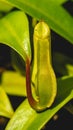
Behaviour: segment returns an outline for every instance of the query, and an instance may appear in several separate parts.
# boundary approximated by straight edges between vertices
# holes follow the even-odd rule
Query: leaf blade
[[[43,19],[46,23],[47,22],[50,27],[56,32],[68,40],[72,43],[73,43],[73,35],[72,37],[73,32],[72,23],[73,23],[73,19],[69,14],[62,6],[58,5],[57,5],[55,1],[51,1],[51,0],[49,2],[46,0],[40,1],[41,4],[37,4],[39,3],[39,0],[36,1],[32,0],[34,1],[26,0],[28,1],[22,0],[15,0],[17,1],[11,0],[5,0],[11,3],[18,8],[26,12],[30,15],[38,19],[39,20]],[[37,8],[38,6],[38,10]]]
[[[0,0],[0,11],[2,12],[6,12],[10,11],[13,7],[12,5],[7,2],[5,2],[2,0]]]
[[[12,12],[7,15],[0,20],[0,43],[3,43],[9,46],[19,53],[24,60],[25,61],[27,57],[31,60],[31,54],[30,43],[29,36],[28,21],[26,15],[21,11],[16,11]]]
[[[10,118],[11,118],[14,112],[9,100],[3,88],[0,86],[0,116],[4,116]]]
[[[56,101],[51,108],[46,111],[45,111],[41,113],[36,113],[29,105],[28,101],[26,100],[22,103],[16,111],[14,116],[11,120],[6,128],[6,130],[20,130],[18,129],[22,130],[26,129],[28,130],[32,129],[31,130],[35,129],[36,130],[40,130],[45,124],[46,123],[52,118],[52,116],[68,102],[73,98],[73,86],[72,88],[73,81],[73,77],[71,77],[67,76],[69,77],[64,77],[60,79],[58,79],[58,93]],[[39,122],[38,120],[39,118]],[[22,113],[24,114],[21,114]]]
[[[2,82],[1,86],[5,91],[7,94],[12,95],[25,96],[26,96],[26,78],[20,75],[19,73],[10,71],[7,71],[3,73],[2,78]],[[12,81],[12,76],[14,78]]]

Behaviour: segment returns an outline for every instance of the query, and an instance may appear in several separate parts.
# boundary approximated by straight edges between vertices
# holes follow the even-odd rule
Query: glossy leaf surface
[[[10,121],[7,127],[6,126],[6,130],[20,130],[18,129],[22,130],[26,129],[27,130],[40,130],[45,124],[45,123],[49,122],[47,121],[50,120],[55,113],[60,109],[73,98],[73,85],[72,87],[73,81],[73,77],[64,77],[60,79],[58,79],[58,93],[55,104],[53,104],[53,106],[49,109],[48,110],[41,113],[36,113],[29,105],[28,101],[26,100],[22,103],[16,111],[13,117]],[[39,122],[38,120],[39,118]]]
[[[28,21],[26,15],[21,11],[15,11],[13,12],[12,12],[7,15],[0,20],[0,43],[3,43],[9,46],[19,53],[24,60],[25,61],[27,57],[30,59],[31,59],[31,51],[30,47],[29,34]]]
[[[48,23],[49,26],[56,32],[68,40],[72,43],[73,43],[73,30],[72,26],[73,22],[73,17],[70,15],[69,14],[61,5],[57,4],[57,2],[53,0],[48,0],[50,1],[46,0],[40,0],[40,4],[39,5],[39,0],[34,0],[36,1],[32,0],[33,1],[27,0],[28,1],[24,0],[4,0],[10,3],[20,9],[21,9],[30,15],[39,20],[41,20],[41,19]]]

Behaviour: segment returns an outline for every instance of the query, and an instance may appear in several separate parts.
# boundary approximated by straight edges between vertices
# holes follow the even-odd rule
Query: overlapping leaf
[[[27,96],[26,91],[26,77],[25,77],[21,75],[17,72],[9,71],[7,71],[3,73],[2,78],[2,82],[1,86],[7,94],[12,95],[21,96],[25,96],[26,97]],[[32,89],[33,94],[34,92],[35,91],[33,86],[31,83]]]
[[[26,96],[26,78],[20,75],[19,73],[10,71],[7,71],[3,73],[2,78],[2,84],[1,85],[7,94],[12,95],[25,96]],[[12,80],[12,78],[13,78],[13,79]]]
[[[6,12],[10,11],[13,7],[12,5],[7,2],[3,1],[5,0],[0,0],[0,11],[2,12]]]
[[[58,92],[56,100],[53,106],[49,109],[41,113],[36,113],[35,110],[32,109],[29,105],[28,101],[26,100],[22,103],[16,111],[13,117],[10,121],[7,127],[6,126],[6,130],[25,130],[23,129],[28,130],[40,130],[44,125],[44,124],[48,122],[48,119],[49,121],[51,117],[60,109],[68,102],[73,98],[73,77],[71,77],[67,76],[69,77],[64,77],[60,79],[58,79]],[[39,122],[38,120],[39,118]]]
[[[11,3],[18,8],[21,9],[26,12],[30,15],[40,20],[42,19],[42,20],[46,21],[51,28],[56,32],[68,40],[72,43],[73,43],[73,26],[72,28],[73,20],[73,16],[72,18],[70,14],[69,16],[69,14],[61,5],[57,4],[58,3],[54,0],[40,0],[40,4],[39,5],[39,0],[31,0],[33,1],[27,0],[28,1],[24,0],[4,0],[7,1],[10,3]]]
[[[4,116],[10,118],[11,118],[14,112],[13,113],[13,109],[7,96],[3,88],[0,86],[0,116]]]
[[[0,43],[3,43],[9,46],[19,53],[22,57],[24,60],[25,61],[27,57],[30,59],[31,59],[31,52],[30,45],[29,34],[29,30],[28,21],[26,15],[21,11],[15,11],[13,12],[12,12],[7,15],[0,20]]]
[[[73,77],[66,77],[58,80],[58,89],[57,96],[56,100],[54,104],[51,108],[44,112],[40,113],[36,113],[29,105],[27,100],[22,103],[19,107],[15,113],[13,117],[9,123],[6,129],[7,130],[25,130],[23,129],[32,130],[37,130],[41,129],[44,124],[62,107],[73,98]],[[73,35],[72,37],[73,32],[72,23],[73,23],[73,19],[69,14],[60,4],[63,4],[61,3],[56,3],[56,1],[52,0],[41,0],[39,5],[39,0],[31,0],[33,1],[27,0],[28,1],[22,0],[3,0],[10,3],[16,7],[26,12],[30,15],[38,19],[38,20],[42,19],[47,22],[50,27],[55,31],[68,40],[72,43],[73,43]],[[31,57],[30,44],[29,40],[28,23],[27,19],[25,15],[22,11],[14,11],[6,16],[2,19],[0,21],[0,43],[4,43],[4,44],[8,45],[18,52],[22,57],[25,61],[27,56],[30,58]],[[60,0],[60,2],[65,2],[62,0]],[[39,122],[38,120],[39,118]]]

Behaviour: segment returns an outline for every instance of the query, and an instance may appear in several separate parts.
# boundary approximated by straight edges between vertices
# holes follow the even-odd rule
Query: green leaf
[[[26,96],[26,78],[20,75],[19,73],[11,71],[7,71],[3,73],[2,78],[2,84],[1,85],[7,94],[8,93],[10,95],[15,95],[22,96]]]
[[[11,95],[24,96],[26,97],[27,96],[26,91],[26,78],[18,73],[19,72],[7,71],[3,73],[2,76],[2,84],[0,85],[4,90],[7,94]],[[31,83],[32,89],[33,94],[35,90],[32,84]]]
[[[1,86],[0,88],[0,116],[4,116],[10,118],[12,117],[13,113],[13,109],[7,96],[3,88]]]
[[[39,0],[31,0],[33,1],[27,0],[28,1],[24,0],[4,0],[7,1],[18,8],[21,9],[33,17],[39,20],[41,20],[41,19],[48,23],[49,26],[56,32],[68,40],[72,43],[73,43],[73,30],[72,26],[73,22],[73,16],[72,18],[70,14],[69,16],[69,14],[62,6],[57,4],[56,1],[52,0],[54,1],[48,0],[50,1],[46,0],[40,0],[40,4],[39,5]]]
[[[6,128],[6,130],[25,130],[23,129],[28,130],[39,130],[51,119],[54,114],[58,111],[67,103],[73,98],[73,77],[68,77],[70,76],[66,77],[65,77],[58,79],[58,90],[57,97],[55,102],[51,108],[41,113],[38,113],[30,107],[28,101],[26,100],[22,103],[16,111],[13,117],[8,124]]]
[[[30,47],[29,34],[28,21],[26,15],[21,11],[15,11],[13,12],[12,12],[7,15],[0,20],[0,43],[3,43],[9,46],[19,53],[24,60],[26,60],[27,56],[30,60],[31,58],[31,52]]]
[[[0,11],[3,12],[7,12],[9,11],[14,7],[10,4],[8,4],[10,3],[2,0],[0,0]]]

